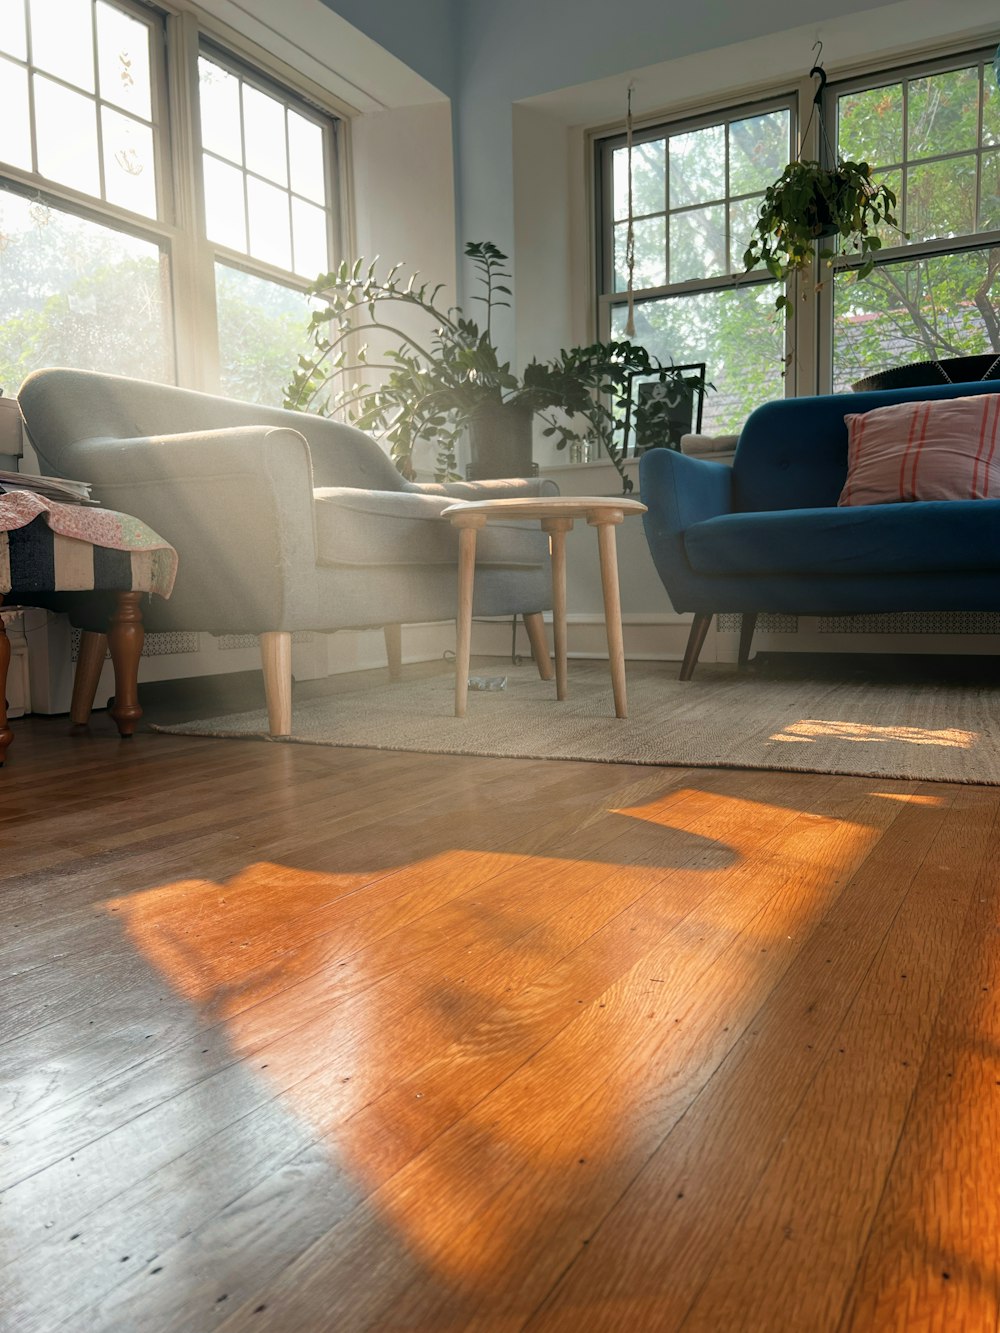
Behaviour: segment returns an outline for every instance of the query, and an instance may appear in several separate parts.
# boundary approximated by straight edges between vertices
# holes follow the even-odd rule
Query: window
[[[968,355],[1000,353],[1000,94],[991,67],[992,53],[923,65],[877,79],[838,84],[828,91],[828,116],[834,120],[839,155],[870,162],[876,175],[885,180],[898,195],[901,233],[885,228],[880,263],[867,279],[855,285],[845,273],[835,275],[825,324],[831,328],[832,387],[840,391],[867,374],[903,364]]]
[[[4,114],[0,121],[0,383],[8,393],[36,366],[59,363],[172,382],[277,404],[306,340],[306,285],[331,267],[336,244],[335,119],[204,41],[196,72],[197,106],[170,104],[165,59],[183,60],[192,21],[119,0],[8,0],[0,35],[0,84],[4,89]],[[201,142],[194,161],[184,149],[187,125],[201,126]]]
[[[771,317],[775,289],[766,274],[738,277],[762,191],[782,171],[791,151],[793,120],[791,98],[691,121],[655,127],[634,136],[631,173],[636,339],[663,361],[678,364],[706,362],[708,379],[717,387],[705,399],[703,429],[710,434],[737,430],[753,405],[782,393],[785,329]],[[598,170],[602,188],[601,328],[623,338],[627,315],[626,242],[629,212],[629,169],[627,141],[621,134],[598,144]]]

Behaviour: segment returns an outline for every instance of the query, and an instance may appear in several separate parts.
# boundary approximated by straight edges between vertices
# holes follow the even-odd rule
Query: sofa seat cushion
[[[318,559],[319,565],[377,566],[458,565],[458,530],[441,514],[444,509],[455,502],[454,497],[409,492],[360,490],[340,487],[314,490]],[[536,567],[549,561],[548,537],[534,524],[507,523],[490,523],[477,534],[477,566]]]
[[[770,574],[821,575],[911,574],[1000,570],[1000,500],[936,501],[740,513],[715,517],[691,526],[684,534],[684,548],[690,568],[700,574],[729,576]]]

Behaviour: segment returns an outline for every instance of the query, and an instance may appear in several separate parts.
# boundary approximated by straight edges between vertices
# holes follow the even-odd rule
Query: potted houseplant
[[[622,463],[629,444],[623,429],[631,377],[637,374],[670,383],[675,373],[637,344],[617,340],[564,350],[548,361],[531,360],[519,378],[499,353],[492,336],[495,310],[509,304],[507,256],[491,242],[468,242],[464,252],[474,266],[479,289],[471,298],[485,308],[481,324],[439,301],[441,289],[403,275],[399,264],[380,277],[376,262],[346,263],[315,281],[309,294],[323,303],[310,320],[311,353],[301,357],[285,396],[286,407],[342,417],[384,439],[401,473],[414,476],[413,451],[418,442],[430,444],[436,451],[435,473],[438,480],[456,478],[456,443],[467,430],[477,477],[526,475],[530,471],[533,419],[540,415],[544,433],[561,450],[574,441],[597,439],[617,468],[625,491],[633,489]],[[643,423],[647,435],[656,428],[657,399],[643,408],[651,418]],[[381,351],[370,352],[367,338],[374,337]]]
[[[897,227],[895,194],[885,183],[873,181],[868,163],[841,159],[831,168],[813,160],[792,161],[765,193],[752,237],[744,256],[745,272],[762,265],[775,279],[786,280],[795,273],[812,269],[817,240],[839,237],[839,252],[859,254],[862,262],[855,270],[857,280],[866,277],[871,271],[882,242],[876,231],[881,224]],[[775,307],[790,316],[794,310],[785,291],[775,300]],[[835,254],[832,248],[822,248],[819,256],[831,265]]]

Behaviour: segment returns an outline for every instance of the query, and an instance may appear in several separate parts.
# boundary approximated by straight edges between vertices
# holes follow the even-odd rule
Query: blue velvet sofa
[[[714,613],[742,613],[740,661],[747,659],[758,612],[824,615],[913,611],[1000,611],[1000,498],[837,506],[847,472],[847,415],[896,403],[1000,392],[997,381],[780,400],[753,411],[741,432],[732,466],[663,449],[647,450],[639,464],[641,498],[648,508],[643,520],[652,557],[674,609],[695,614],[679,678],[691,678]]]

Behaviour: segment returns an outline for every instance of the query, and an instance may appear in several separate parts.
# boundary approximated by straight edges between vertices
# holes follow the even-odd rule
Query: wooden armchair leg
[[[691,628],[687,645],[678,678],[683,681],[691,679],[712,620],[712,613],[695,613]]]
[[[137,685],[138,668],[144,639],[144,630],[140,606],[141,592],[118,592],[117,608],[108,631],[108,644],[113,664],[115,683],[114,703],[110,711],[122,738],[131,737],[136,723],[143,714],[138,702]]]
[[[383,628],[386,649],[389,679],[394,682],[400,680],[402,672],[402,626],[398,624],[386,624]]]
[[[292,713],[291,688],[291,632],[264,632],[259,635],[261,657],[270,733],[272,737],[290,736]]]
[[[748,664],[752,642],[758,616],[758,612],[744,613],[741,619],[741,627],[738,656],[738,664],[742,666]]]
[[[81,635],[79,652],[75,671],[70,713],[71,724],[75,727],[85,727],[89,721],[100,676],[107,653],[108,637],[105,633],[84,630]]]
[[[522,618],[528,635],[531,652],[541,679],[550,681],[554,676],[554,670],[545,633],[544,618],[540,612],[534,613],[524,613]]]

